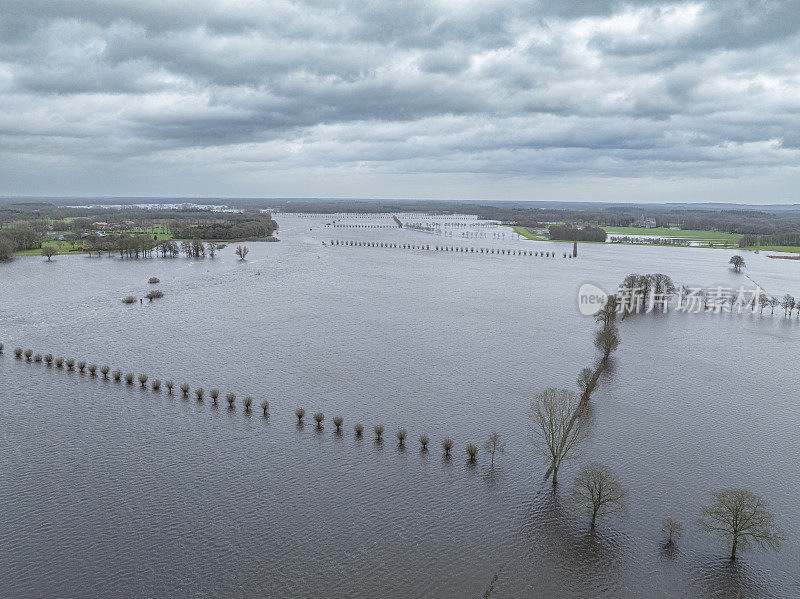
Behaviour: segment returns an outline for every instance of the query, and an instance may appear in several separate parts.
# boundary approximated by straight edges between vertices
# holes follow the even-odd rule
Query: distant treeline
[[[744,235],[739,242],[739,247],[768,246],[800,246],[800,232],[792,232],[790,233],[783,233],[771,235]]]
[[[196,207],[173,210],[154,210],[132,207],[120,209],[98,208],[72,208],[43,204],[12,204],[0,207],[0,261],[9,259],[14,252],[39,249],[56,234],[65,241],[82,245],[91,251],[117,251],[126,255],[148,254],[158,245],[155,230],[167,232],[175,239],[212,240],[274,240],[273,235],[278,226],[269,213],[259,211],[217,212]]]
[[[272,236],[278,226],[269,214],[256,214],[252,213],[234,214],[224,213],[225,217],[220,219],[216,222],[206,224],[196,225],[179,221],[172,221],[169,225],[173,237],[180,239],[212,239],[223,240],[246,239],[256,240]]]
[[[589,241],[602,242],[606,241],[606,232],[602,228],[590,226],[586,226],[579,228],[569,225],[550,225],[549,230],[551,239],[557,240],[576,241]]]

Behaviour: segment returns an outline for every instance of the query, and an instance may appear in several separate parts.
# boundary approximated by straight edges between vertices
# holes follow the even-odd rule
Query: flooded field
[[[569,596],[646,597],[784,597],[800,595],[800,512],[797,498],[800,491],[800,371],[795,367],[800,319],[756,314],[643,314],[620,323],[621,342],[613,370],[593,396],[594,423],[585,458],[568,465],[554,496],[528,440],[526,409],[544,387],[574,387],[578,371],[592,362],[594,321],[578,313],[577,291],[586,282],[611,291],[631,272],[664,272],[681,284],[762,287],[773,295],[800,294],[800,263],[747,253],[742,275],[729,269],[730,251],[582,243],[577,259],[561,258],[573,245],[522,240],[508,230],[465,218],[417,219],[417,230],[391,228],[391,215],[337,217],[338,223],[373,227],[325,227],[333,218],[277,214],[281,243],[251,243],[246,262],[237,260],[230,245],[215,258],[123,260],[82,256],[25,257],[0,265],[0,339],[6,346],[0,361],[0,497],[0,597],[61,596],[481,597],[492,586],[491,597]],[[765,496],[788,539],[779,552],[744,552],[735,566],[726,561],[727,549],[693,525],[713,489],[742,486]],[[139,387],[13,358],[16,345],[204,388],[237,393],[235,408]],[[568,482],[589,458],[611,465],[629,494],[627,517],[602,520],[595,534],[567,500]],[[556,258],[328,245],[331,239],[550,251]],[[469,441],[480,445],[494,429],[507,441],[493,468],[483,452],[469,465],[464,448]],[[676,554],[663,552],[659,530],[666,516],[682,521],[685,532]],[[151,276],[160,277],[164,299],[123,306],[123,296],[144,297]],[[441,439],[454,438],[453,457],[442,459]],[[308,414],[306,426],[297,426],[294,409],[303,406]],[[406,448],[398,448],[395,431],[408,429]],[[370,431],[377,423],[387,427],[381,444]],[[334,434],[333,415],[344,416],[343,434]],[[318,410],[327,417],[319,430],[309,416]],[[420,452],[418,436],[430,435],[430,451]],[[240,399],[252,395],[255,409],[246,414]],[[352,433],[357,421],[366,428],[362,439]],[[257,406],[270,401],[269,419]]]

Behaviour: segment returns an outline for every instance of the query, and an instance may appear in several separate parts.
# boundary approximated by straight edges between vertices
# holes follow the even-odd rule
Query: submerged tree
[[[589,434],[588,421],[579,414],[582,405],[577,395],[570,390],[549,388],[538,395],[528,410],[533,447],[548,461],[552,474],[553,485],[557,484],[558,471],[563,462],[578,456],[578,447]]]
[[[336,432],[339,433],[341,432],[341,427],[343,423],[343,417],[341,416],[336,416],[333,418],[333,422],[336,428]]]
[[[265,417],[268,416],[269,407],[269,403],[266,399],[261,402],[261,407],[263,411],[263,414]]]
[[[729,262],[733,267],[736,272],[740,272],[741,268],[746,266],[744,259],[741,255],[735,255],[730,258]]]
[[[668,547],[672,547],[682,536],[682,525],[671,518],[667,518],[662,521],[661,533],[666,537],[665,545]]]
[[[424,435],[421,435],[419,439],[421,444],[421,447],[422,451],[427,451],[427,446],[429,442],[429,438],[427,435],[423,434]]]
[[[451,451],[454,445],[454,443],[453,439],[449,438],[445,438],[442,442],[442,446],[445,452],[445,456],[449,457]]]
[[[594,346],[602,352],[602,358],[603,362],[606,362],[610,356],[610,354],[618,348],[620,342],[618,329],[614,325],[610,325],[598,330],[595,334]]]
[[[382,439],[382,435],[384,431],[384,426],[379,424],[380,425],[375,425],[373,429],[376,437],[376,441],[381,441]]]
[[[236,247],[235,253],[240,259],[240,260],[244,261],[249,252],[249,248],[246,246],[242,246],[240,245]]]
[[[604,305],[594,316],[595,322],[600,323],[605,327],[610,325],[615,322],[619,305],[619,301],[616,295],[613,294],[608,296]]]
[[[52,257],[58,253],[53,247],[48,245],[49,246],[43,246],[41,252],[42,256],[46,257],[48,262],[51,261]]]
[[[785,317],[787,314],[790,316],[795,307],[795,298],[789,294],[785,294],[781,302],[781,305],[784,309]]]
[[[295,410],[295,414],[298,419],[298,424],[302,424],[303,418],[305,415],[305,410],[302,408],[298,408]]]
[[[469,462],[472,463],[474,462],[478,452],[478,447],[471,443],[466,444],[466,451],[469,457]]]
[[[730,559],[735,560],[738,547],[745,549],[754,544],[761,548],[778,549],[785,536],[775,525],[773,515],[767,508],[765,500],[759,496],[745,489],[725,489],[712,492],[712,504],[702,507],[702,515],[697,524],[701,529],[721,536],[731,547]]]
[[[582,469],[573,483],[572,498],[578,505],[584,508],[591,517],[591,529],[594,530],[598,516],[624,512],[625,508],[624,498],[626,494],[614,473],[606,466],[595,462],[591,462]]]
[[[505,448],[505,443],[501,441],[499,433],[494,430],[489,436],[484,445],[485,450],[490,454],[491,458],[491,464],[493,467],[493,464],[495,453],[503,453]]]

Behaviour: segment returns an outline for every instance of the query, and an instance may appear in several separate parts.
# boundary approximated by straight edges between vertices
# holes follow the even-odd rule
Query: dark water
[[[798,319],[736,315],[648,315],[623,321],[615,371],[593,398],[595,424],[585,459],[604,461],[616,471],[629,494],[627,517],[602,520],[595,536],[588,533],[588,521],[567,502],[568,485],[582,459],[561,474],[562,489],[554,496],[542,479],[544,469],[527,442],[525,411],[532,397],[547,386],[573,387],[579,369],[592,361],[593,322],[576,311],[577,288],[587,281],[612,289],[629,272],[665,272],[681,283],[737,286],[748,280],[727,269],[728,251],[582,244],[578,260],[472,255],[364,248],[322,247],[325,238],[444,243],[444,239],[413,231],[320,229],[321,220],[281,217],[281,243],[253,244],[247,263],[237,262],[231,246],[213,260],[122,260],[81,256],[19,259],[0,266],[0,338],[7,347],[0,361],[0,597],[255,596],[288,597],[481,597],[497,574],[492,597],[562,596],[705,597],[800,595],[800,515]],[[711,489],[741,485],[765,496],[789,539],[779,552],[747,552],[734,567],[724,559],[728,550],[693,525]],[[236,410],[130,386],[14,359],[11,349],[18,345],[191,385],[236,392]],[[800,293],[800,263],[747,254],[747,274],[773,294]],[[505,437],[508,446],[491,469],[483,452],[474,467],[466,463],[465,443],[482,443],[493,429]],[[685,534],[675,555],[663,552],[658,529],[666,515],[683,521]],[[452,245],[570,249],[566,246],[512,240],[447,238]],[[165,297],[153,304],[122,306],[121,297],[147,293],[149,276],[160,276]],[[270,419],[241,410],[244,395],[271,402]],[[453,458],[444,461],[439,443],[447,435],[456,440]],[[399,449],[393,434],[402,426],[410,431],[406,450]],[[371,430],[378,422],[387,426],[383,444],[375,444]],[[293,411],[305,406],[310,424],[298,429]],[[431,451],[422,455],[417,439],[422,432],[431,435]],[[345,417],[344,433],[337,437],[331,419],[336,413]],[[316,430],[309,414],[325,412],[324,430]],[[358,420],[367,428],[363,439],[355,439],[352,427]]]

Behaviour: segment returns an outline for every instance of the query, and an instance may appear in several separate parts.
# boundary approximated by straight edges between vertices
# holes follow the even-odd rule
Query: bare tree
[[[611,325],[598,330],[595,335],[595,339],[594,343],[596,348],[602,352],[603,356],[603,362],[607,361],[611,353],[616,350],[619,345],[619,337],[618,330],[615,326]]]
[[[216,242],[212,241],[207,243],[207,249],[208,253],[211,258],[214,258],[216,253],[218,249],[218,245]]]
[[[581,405],[579,397],[571,390],[547,388],[531,404],[528,414],[531,421],[530,426],[534,448],[546,459],[552,472],[553,485],[557,484],[558,469],[564,461],[578,456],[578,448],[588,435],[588,421],[578,416]]]
[[[662,528],[661,530],[662,534],[666,536],[666,546],[670,547],[674,546],[675,542],[682,537],[682,525],[671,518],[665,518],[662,522]]]
[[[725,489],[712,492],[712,504],[702,507],[702,515],[697,523],[702,530],[718,534],[731,545],[730,559],[735,560],[738,546],[744,549],[755,543],[758,547],[777,549],[785,538],[782,532],[775,527],[773,515],[767,509],[765,500],[745,489]]]
[[[762,314],[765,306],[769,305],[770,298],[765,294],[766,293],[761,292],[758,297],[758,302],[760,314]]]
[[[667,303],[676,290],[674,283],[670,276],[660,273],[649,275],[649,279],[654,306],[655,305],[662,307]]]
[[[242,245],[236,247],[235,254],[240,258],[243,262],[246,258],[246,257],[249,252],[249,248],[246,246],[240,246]]]
[[[485,450],[491,455],[491,463],[492,467],[495,453],[503,453],[505,448],[505,444],[500,438],[499,434],[494,430],[489,436],[484,445]]]
[[[619,305],[619,301],[616,295],[613,294],[608,296],[605,304],[594,316],[595,322],[602,323],[603,327],[607,327],[615,322]]]
[[[746,266],[744,259],[741,255],[734,255],[729,259],[729,264],[733,265],[735,271],[740,273],[741,268]]]
[[[795,298],[789,294],[785,294],[781,302],[781,306],[784,308],[785,316],[788,314],[790,317],[795,305]]]
[[[771,308],[771,315],[774,315],[774,310],[780,303],[780,302],[777,297],[771,296],[768,302]]]
[[[589,399],[596,385],[597,379],[595,376],[595,370],[586,366],[580,372],[577,379],[577,383],[581,394],[581,402]]]
[[[575,503],[584,508],[591,517],[591,529],[594,530],[598,516],[625,512],[625,506],[624,499],[626,494],[616,476],[608,466],[595,462],[591,462],[582,469],[573,483],[572,498]]]

